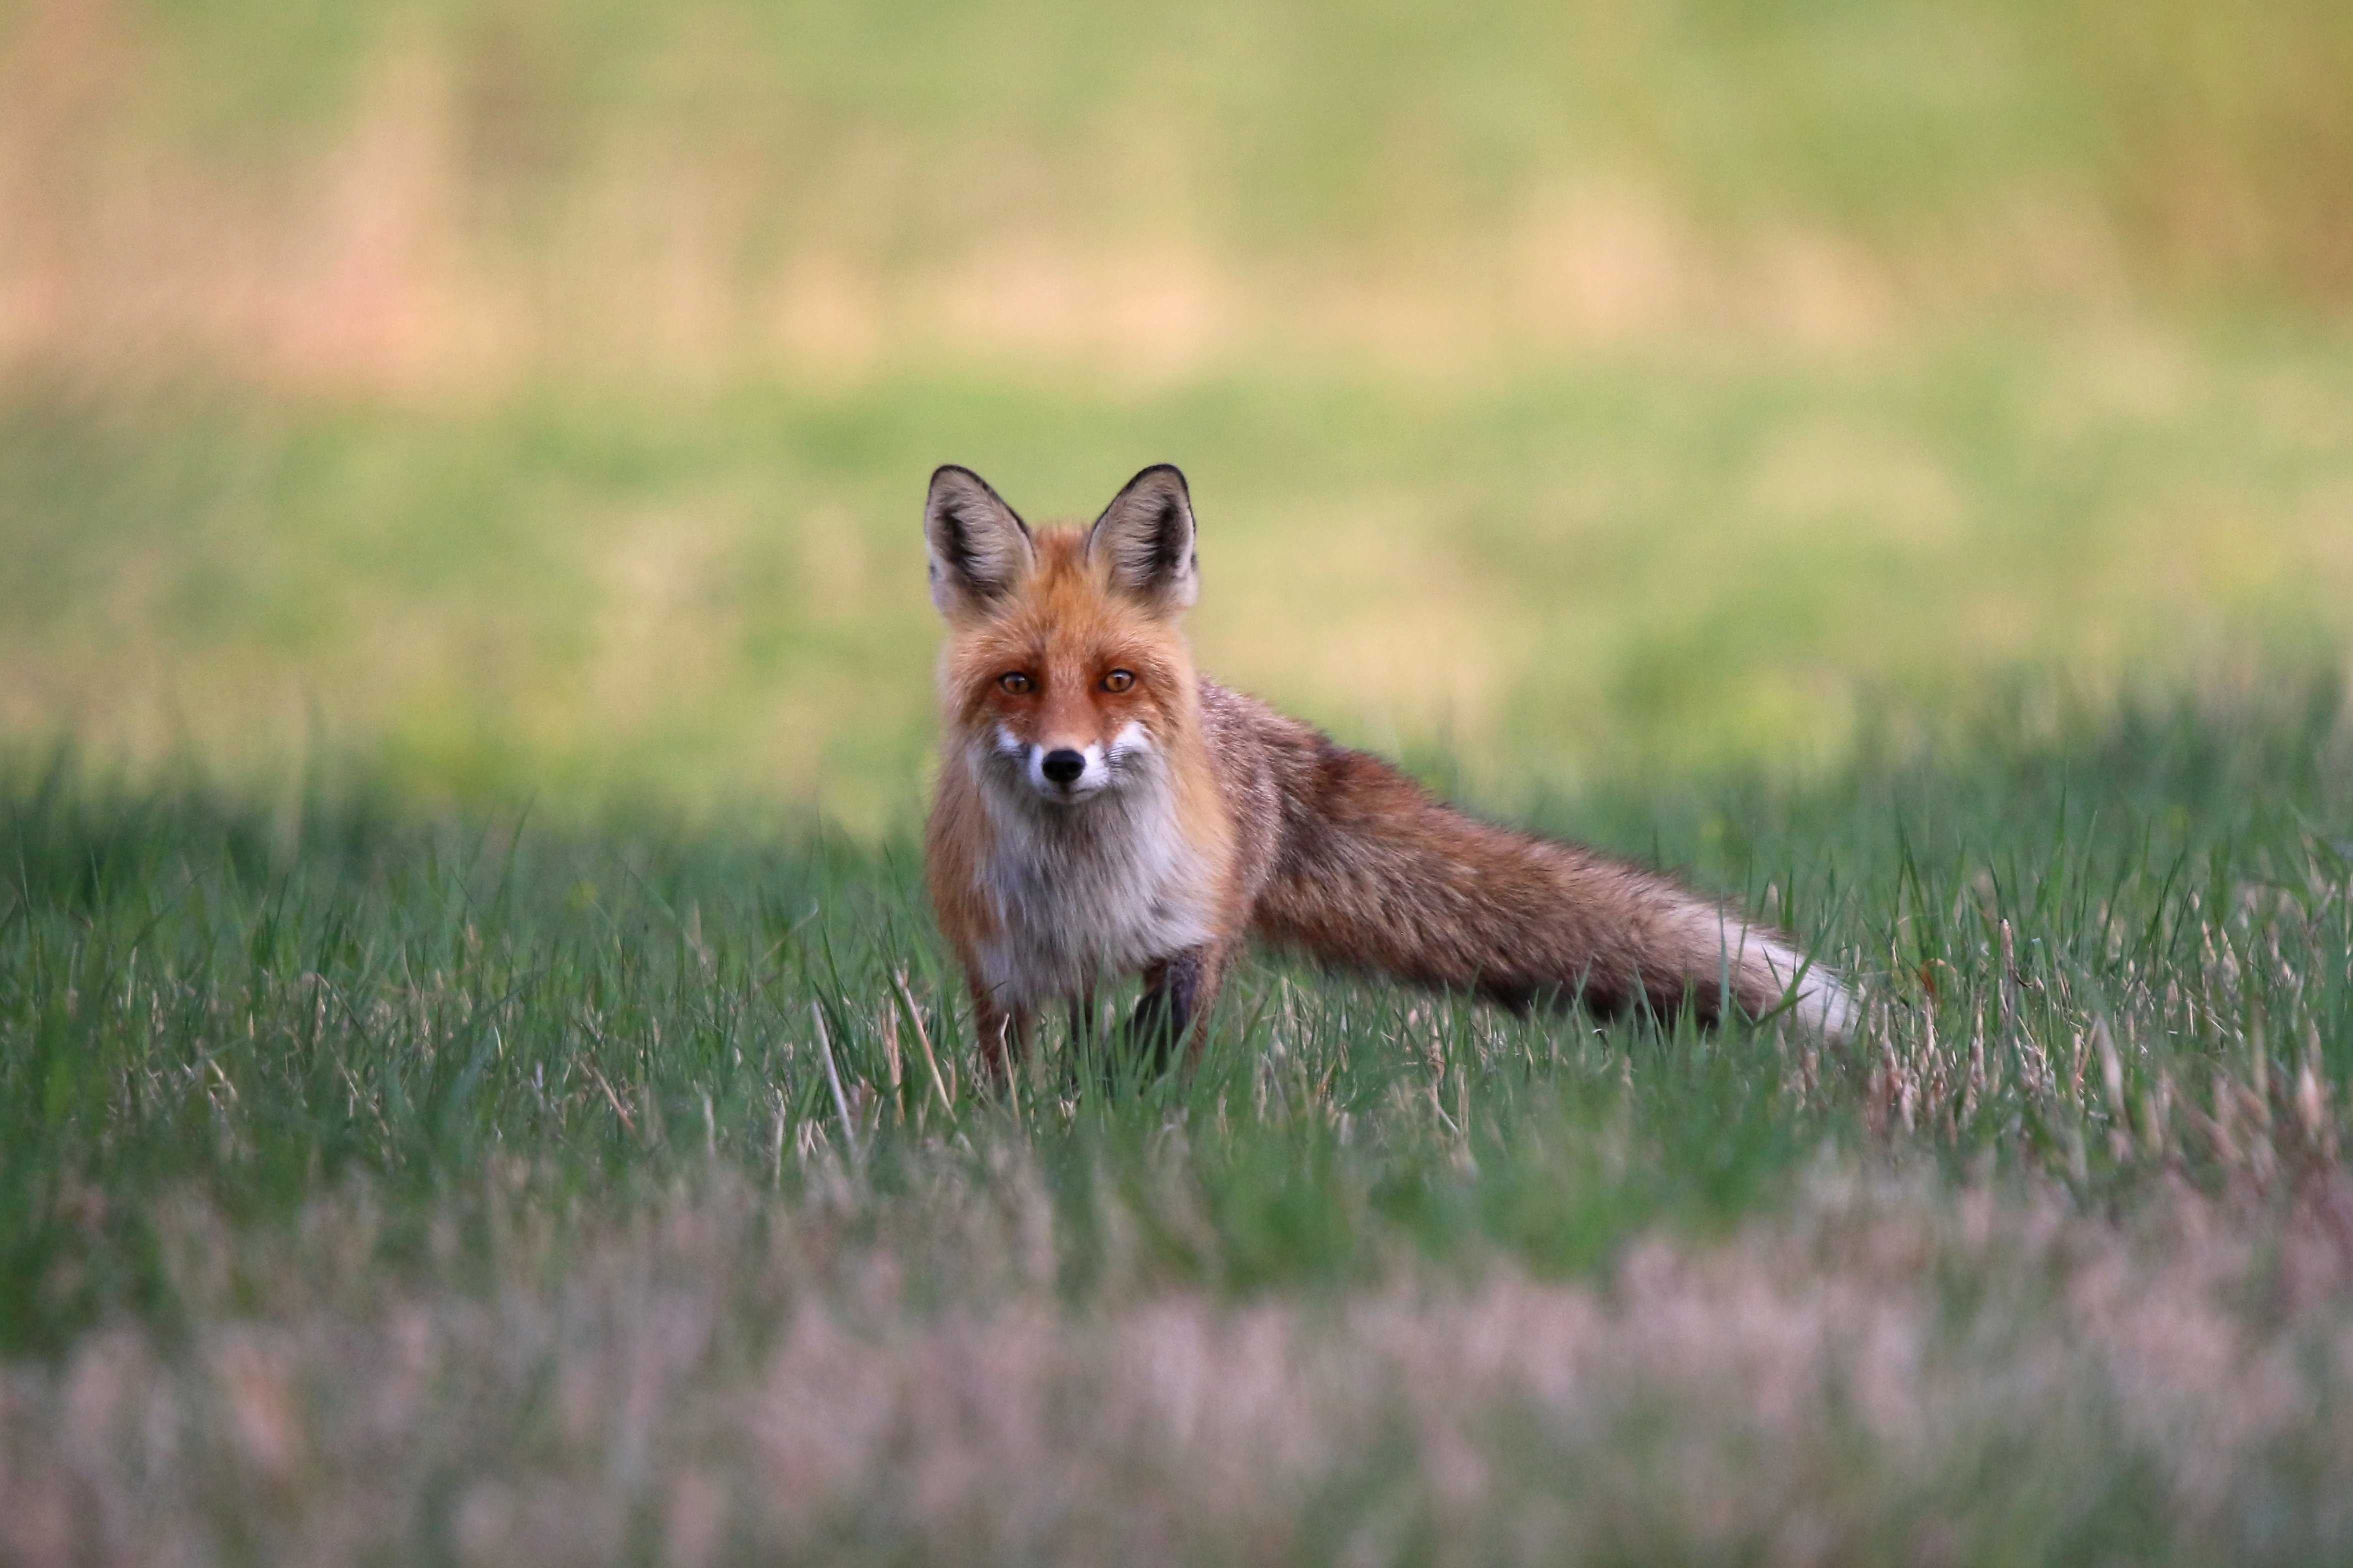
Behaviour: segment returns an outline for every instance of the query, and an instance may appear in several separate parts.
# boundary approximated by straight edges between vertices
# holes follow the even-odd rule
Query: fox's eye
[[[1134,684],[1135,679],[1132,672],[1123,668],[1112,670],[1102,679],[1101,687],[1104,691],[1115,694],[1127,692]]]
[[[1033,682],[1026,673],[1015,671],[1000,675],[997,684],[1007,692],[1014,694],[1026,694],[1033,689]]]

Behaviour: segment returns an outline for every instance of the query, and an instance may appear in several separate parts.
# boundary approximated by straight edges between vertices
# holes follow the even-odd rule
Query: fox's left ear
[[[1195,522],[1185,477],[1174,465],[1161,464],[1145,469],[1129,481],[1093,524],[1087,538],[1090,557],[1107,560],[1113,585],[1157,608],[1180,609],[1194,605],[1198,590]]]

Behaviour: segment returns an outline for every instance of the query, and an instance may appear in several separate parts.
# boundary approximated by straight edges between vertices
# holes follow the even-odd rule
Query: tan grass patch
[[[1529,1561],[1729,1554],[1797,1563],[1978,1558],[2126,1497],[2188,1560],[2224,1556],[2253,1530],[2319,1549],[2353,1531],[2353,1317],[2347,1292],[2353,1187],[2328,1182],[2284,1211],[2173,1189],[2126,1225],[2084,1215],[2052,1197],[1824,1176],[1789,1214],[1717,1244],[1647,1240],[1598,1285],[1543,1281],[1502,1266],[1445,1278],[1411,1268],[1335,1298],[1223,1302],[1136,1279],[1077,1306],[1056,1294],[1043,1198],[1014,1170],[985,1194],[947,1181],[899,1214],[884,1244],[855,1242],[822,1203],[793,1207],[731,1182],[561,1237],[526,1207],[492,1202],[492,1279],[476,1289],[425,1278],[372,1289],[365,1200],[321,1204],[290,1239],[237,1241],[199,1210],[178,1222],[191,1335],[179,1346],[128,1327],[91,1337],[58,1365],[17,1364],[0,1395],[0,1554],[21,1563],[195,1562],[244,1549],[286,1563],[411,1554],[437,1540],[480,1562],[600,1562],[649,1539],[676,1563],[809,1555],[947,1560]],[[916,1275],[944,1268],[959,1304],[927,1308]]]
[[[1109,135],[1035,147],[1005,143],[1005,134],[898,123],[889,103],[849,107],[827,132],[765,118],[805,64],[757,59],[690,27],[620,101],[540,125],[498,97],[522,68],[478,36],[412,23],[371,44],[344,104],[266,153],[206,151],[172,121],[170,37],[126,9],[86,0],[41,0],[0,37],[0,371],[38,367],[135,381],[194,365],[285,386],[427,395],[563,373],[702,382],[745,372],[839,379],[941,358],[1073,369],[1150,382],[1267,355],[1337,354],[1450,370],[1636,341],[1743,334],[1811,350],[1846,351],[1956,307],[2044,297],[2108,306],[2132,291],[2101,195],[2011,184],[1938,228],[1968,238],[1895,244],[1859,225],[1784,209],[1709,223],[1699,173],[1550,148],[1511,193],[1434,225],[1402,215],[1376,232],[1302,233],[1277,246],[1219,229],[1217,193],[1104,203],[1143,174],[1182,191],[1223,132],[1128,113]],[[527,176],[499,148],[521,136],[563,148]],[[2253,232],[2234,209],[2192,213],[2189,229]],[[982,195],[935,189],[967,163],[991,172]],[[2261,243],[2224,270],[2262,273],[2284,243]],[[769,91],[745,93],[745,72],[775,76]],[[2222,187],[2263,205],[2226,169]]]

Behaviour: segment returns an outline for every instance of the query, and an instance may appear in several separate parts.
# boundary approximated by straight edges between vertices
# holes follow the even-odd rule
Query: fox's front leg
[[[1217,947],[1203,944],[1146,968],[1144,977],[1145,988],[1129,1025],[1130,1038],[1149,1054],[1155,1070],[1166,1070],[1181,1045],[1188,1067],[1198,1057],[1206,1029],[1206,1020],[1221,980],[1226,953]]]
[[[991,993],[976,984],[973,987],[976,1026],[983,1076],[998,1085],[1009,1082],[1013,1068],[1028,1056],[1034,1019],[1030,1008],[1000,1006]]]

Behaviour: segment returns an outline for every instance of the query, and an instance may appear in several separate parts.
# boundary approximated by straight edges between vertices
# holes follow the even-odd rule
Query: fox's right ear
[[[1031,538],[1028,526],[982,478],[961,466],[944,465],[931,477],[924,520],[932,597],[943,616],[954,616],[981,610],[1014,587],[1033,562]]]

